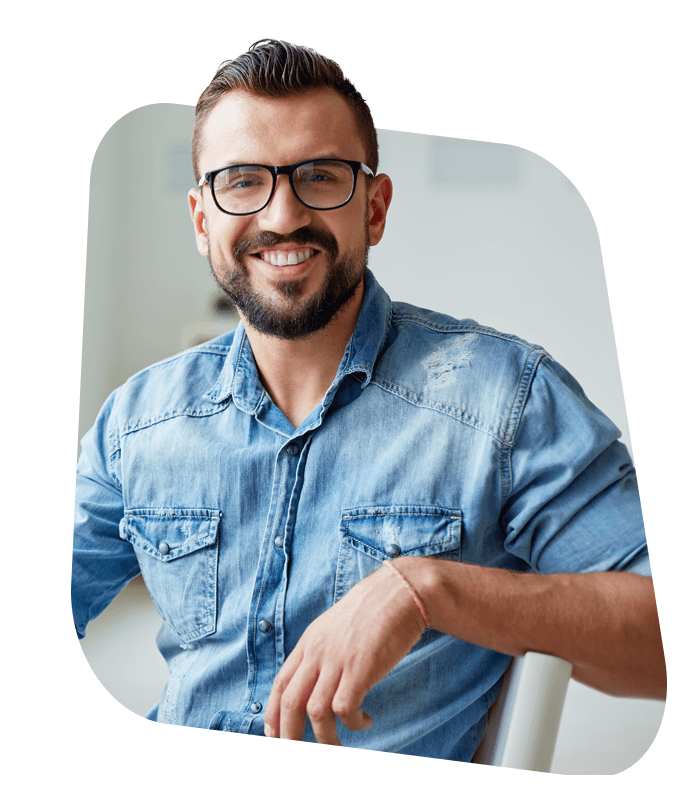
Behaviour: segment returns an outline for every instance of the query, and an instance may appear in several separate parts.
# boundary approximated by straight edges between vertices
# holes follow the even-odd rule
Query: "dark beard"
[[[267,231],[251,239],[237,243],[233,249],[234,269],[222,269],[209,258],[212,273],[218,285],[233,301],[251,327],[264,334],[290,340],[304,338],[326,327],[332,320],[352,299],[365,274],[369,250],[368,227],[365,227],[365,244],[359,252],[338,258],[337,242],[330,234],[309,228],[301,228],[284,237]],[[309,245],[322,251],[328,259],[324,283],[316,294],[302,301],[303,284],[300,279],[282,281],[276,284],[277,291],[285,298],[287,307],[281,308],[270,302],[252,287],[249,272],[243,260],[249,253],[271,248],[284,243],[294,244],[298,247]],[[213,251],[209,239],[209,253]]]

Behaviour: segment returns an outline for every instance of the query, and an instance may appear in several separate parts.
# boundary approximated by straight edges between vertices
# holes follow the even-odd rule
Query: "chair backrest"
[[[489,712],[487,728],[473,761],[477,763],[546,772],[550,770],[567,689],[572,670],[571,664],[557,657],[529,651],[525,656],[514,658],[505,676],[501,692]]]

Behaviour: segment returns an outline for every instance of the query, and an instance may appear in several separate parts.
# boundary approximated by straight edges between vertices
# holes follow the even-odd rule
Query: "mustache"
[[[334,236],[323,231],[305,226],[294,231],[289,234],[279,234],[269,231],[263,231],[252,237],[240,240],[233,247],[233,257],[238,261],[247,254],[260,250],[269,249],[284,244],[293,244],[297,246],[313,246],[317,249],[325,251],[333,258],[337,257],[338,249],[337,241]]]

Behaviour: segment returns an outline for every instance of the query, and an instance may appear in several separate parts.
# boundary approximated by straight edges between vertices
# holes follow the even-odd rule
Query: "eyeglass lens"
[[[353,190],[354,174],[348,164],[336,161],[320,160],[300,165],[292,174],[292,185],[299,199],[307,205],[317,209],[330,209],[347,202]],[[268,202],[273,186],[273,173],[266,168],[254,165],[240,165],[227,168],[216,174],[214,181],[214,192],[217,203],[226,211],[239,214],[256,212]]]

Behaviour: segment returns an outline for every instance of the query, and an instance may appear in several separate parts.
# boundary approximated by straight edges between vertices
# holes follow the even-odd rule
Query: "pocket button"
[[[388,544],[385,549],[386,554],[391,558],[394,558],[400,555],[401,549],[397,544]]]
[[[169,545],[165,542],[161,542],[158,547],[159,552],[163,555],[167,555],[170,551],[170,549]]]

